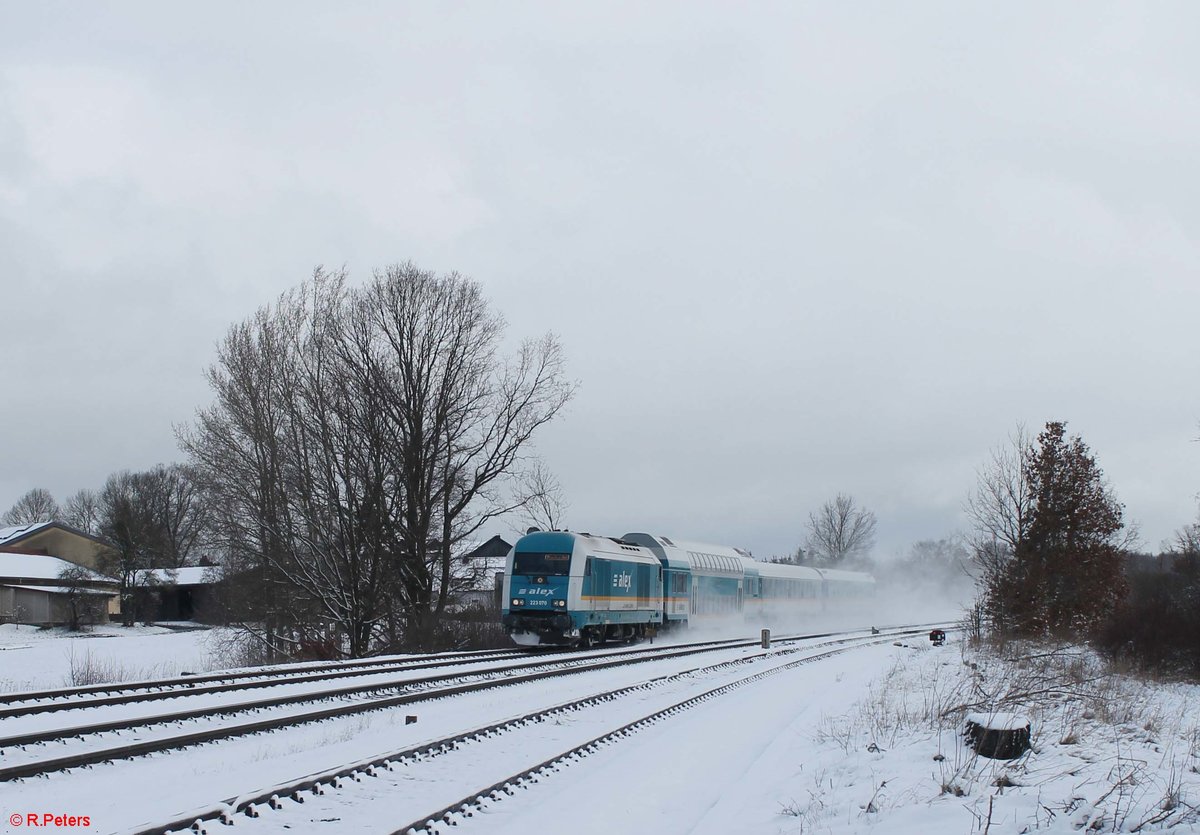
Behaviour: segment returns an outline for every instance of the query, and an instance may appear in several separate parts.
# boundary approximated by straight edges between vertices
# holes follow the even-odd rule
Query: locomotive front
[[[649,634],[663,622],[663,570],[658,557],[643,547],[610,537],[554,531],[530,533],[518,540],[509,557],[504,587],[502,623],[515,642],[522,646],[553,645],[575,645],[592,646],[609,641],[635,641]]]
[[[580,575],[580,570],[572,571],[576,548],[576,536],[563,532],[536,532],[522,537],[510,553],[504,579],[504,593],[501,622],[517,644],[527,646],[547,644],[571,644],[579,639],[579,631],[574,626],[568,611],[571,594],[571,574]]]

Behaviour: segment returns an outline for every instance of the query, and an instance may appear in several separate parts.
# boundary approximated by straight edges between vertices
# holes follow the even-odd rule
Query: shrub
[[[1097,646],[1113,660],[1127,664],[1147,672],[1200,678],[1200,580],[1184,572],[1173,571],[1161,573],[1138,573],[1130,576],[1130,592],[1122,604],[1117,607],[1097,637]]]

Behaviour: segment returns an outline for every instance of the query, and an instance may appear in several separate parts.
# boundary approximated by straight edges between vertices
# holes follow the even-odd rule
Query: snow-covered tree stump
[[[996,759],[1014,759],[1030,749],[1030,721],[1025,717],[1009,713],[971,713],[966,716],[964,736],[973,749],[981,756]]]

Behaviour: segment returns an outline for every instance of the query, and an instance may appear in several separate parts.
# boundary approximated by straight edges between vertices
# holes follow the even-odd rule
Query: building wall
[[[17,620],[22,623],[47,623],[52,622],[50,600],[51,595],[45,592],[22,589],[13,589],[15,596],[14,609]]]
[[[85,537],[60,528],[51,527],[37,532],[14,543],[14,547],[33,553],[42,552],[94,570],[99,569],[99,560],[102,551],[110,550],[103,545]]]
[[[71,610],[69,597],[65,595],[47,595],[50,599],[49,603],[52,622],[60,624],[69,624],[71,620]],[[109,622],[107,607],[99,604],[94,611],[95,622],[102,623]],[[85,617],[84,622],[88,623],[93,622]]]
[[[0,586],[0,622],[15,622],[25,624],[65,624],[70,622],[70,602],[68,596],[63,594],[52,594],[47,592]],[[111,621],[109,616],[117,595],[113,595],[98,605],[96,612],[97,621],[103,623]]]

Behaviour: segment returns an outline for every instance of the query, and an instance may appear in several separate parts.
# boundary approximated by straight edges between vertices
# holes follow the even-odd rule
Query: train
[[[683,541],[660,535],[631,532],[618,538],[566,531],[533,531],[520,538],[508,554],[502,589],[501,623],[512,640],[519,646],[570,645],[588,647],[609,641],[632,641],[663,631],[710,623],[748,622],[765,625],[799,615],[818,612],[873,596],[875,583],[869,573],[760,562],[739,548]]]

